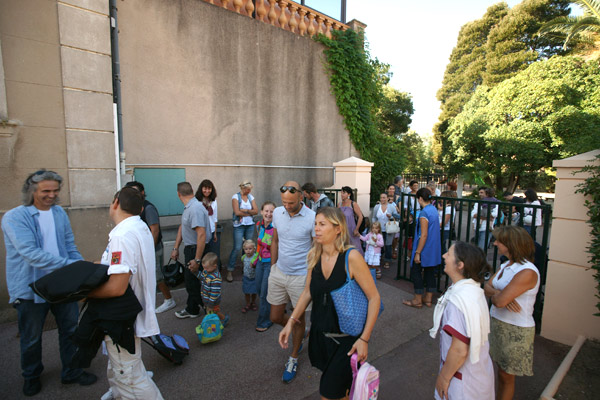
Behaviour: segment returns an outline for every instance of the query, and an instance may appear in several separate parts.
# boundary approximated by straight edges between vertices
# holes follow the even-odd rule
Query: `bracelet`
[[[365,340],[361,337],[357,338],[368,344],[370,342],[366,340]]]
[[[180,248],[177,247],[173,248],[173,251],[178,251],[179,249]]]
[[[289,319],[299,324],[301,323],[301,321],[291,316],[290,315]]]

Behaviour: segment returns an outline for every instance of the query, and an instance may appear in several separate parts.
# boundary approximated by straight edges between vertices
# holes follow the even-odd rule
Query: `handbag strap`
[[[345,256],[345,264],[346,278],[346,282],[350,282],[351,278],[349,272],[349,265],[348,261],[350,252],[355,249],[353,248],[351,248],[347,250]]]

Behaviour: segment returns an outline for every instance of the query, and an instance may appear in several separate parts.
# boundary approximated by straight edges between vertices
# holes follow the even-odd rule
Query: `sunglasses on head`
[[[286,193],[284,192],[288,191],[293,194],[294,194],[300,191],[301,190],[293,186],[285,186],[285,185],[280,187],[280,192],[282,193]]]

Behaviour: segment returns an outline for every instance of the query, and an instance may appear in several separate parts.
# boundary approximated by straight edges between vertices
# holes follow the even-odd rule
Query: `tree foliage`
[[[438,122],[434,127],[434,154],[437,162],[441,162],[442,155],[448,155],[449,147],[447,129],[452,119],[458,115],[480,84],[492,87],[524,70],[533,62],[545,59],[553,55],[563,53],[562,41],[552,37],[541,38],[535,34],[543,24],[557,17],[569,15],[569,0],[525,0],[511,9],[503,2],[490,7],[481,19],[466,24],[462,27],[445,73],[442,86],[438,93],[442,111]]]
[[[409,124],[412,112],[412,101],[409,95],[384,88],[390,79],[389,65],[371,59],[362,32],[358,33],[351,30],[344,31],[332,31],[332,39],[320,34],[314,39],[326,46],[325,52],[332,91],[335,96],[340,113],[343,117],[352,142],[362,159],[374,162],[371,178],[371,187],[376,188],[385,187],[406,164],[405,148],[400,138],[391,131],[382,132],[382,128],[401,129]],[[386,91],[391,93],[390,97],[385,96]]]
[[[451,150],[443,159],[451,172],[484,171],[489,176],[495,178],[512,175],[516,179],[525,172],[533,172],[550,165],[554,159],[567,157],[600,147],[600,136],[597,132],[600,121],[600,68],[596,62],[586,62],[574,57],[556,56],[548,60],[537,62],[515,76],[492,88],[480,86],[461,112],[449,125],[448,134]]]
[[[419,134],[413,130],[409,130],[408,132],[402,134],[400,137],[406,149],[407,164],[403,172],[408,173],[413,173],[426,174],[431,173],[434,169],[433,156],[431,147],[427,144]]]
[[[539,31],[540,37],[556,37],[564,39],[563,48],[566,50],[571,41],[578,36],[583,36],[584,40],[594,43],[600,33],[600,0],[573,0],[572,3],[578,4],[583,10],[583,16],[560,16],[544,24]]]

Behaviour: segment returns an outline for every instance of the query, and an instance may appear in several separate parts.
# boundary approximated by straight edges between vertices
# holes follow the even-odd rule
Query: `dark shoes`
[[[84,371],[80,376],[71,380],[66,380],[62,379],[61,382],[63,384],[69,384],[78,383],[83,386],[87,386],[92,384],[96,382],[97,380],[97,376],[93,374]]]
[[[23,394],[26,396],[33,396],[40,392],[42,385],[39,377],[35,378],[25,380],[23,387]]]

